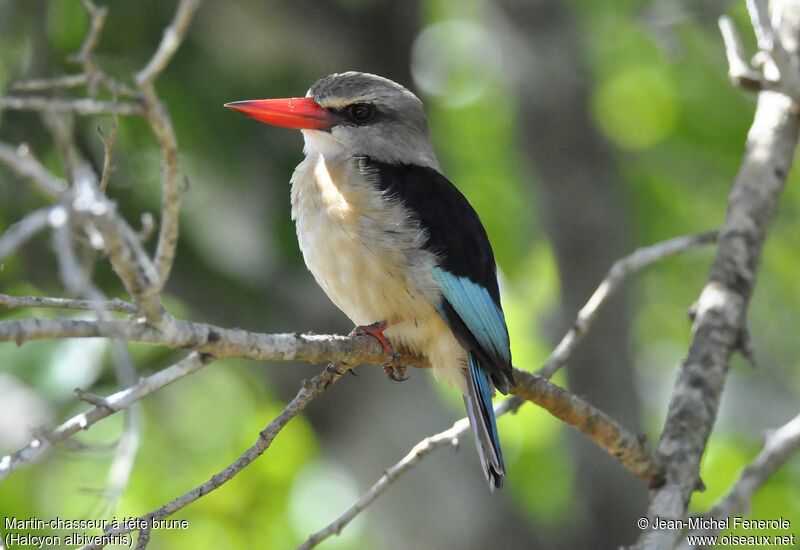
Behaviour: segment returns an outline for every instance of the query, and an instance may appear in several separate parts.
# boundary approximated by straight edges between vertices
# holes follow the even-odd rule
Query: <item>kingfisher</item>
[[[514,382],[508,330],[501,305],[494,253],[479,216],[461,192],[443,175],[431,143],[422,102],[412,92],[394,81],[372,74],[351,71],[322,77],[309,89],[305,97],[235,101],[224,106],[267,124],[303,131],[305,157],[291,176],[291,213],[305,264],[328,297],[356,326],[353,333],[374,336],[389,358],[401,350],[427,358],[436,379],[451,383],[462,392],[480,460],[491,490],[502,486],[506,473],[492,404],[493,388],[505,395]],[[401,380],[394,368],[386,366],[390,379]]]

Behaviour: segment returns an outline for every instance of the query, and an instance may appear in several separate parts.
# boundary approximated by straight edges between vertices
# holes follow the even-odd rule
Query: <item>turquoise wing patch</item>
[[[510,346],[507,328],[503,314],[499,307],[495,304],[486,288],[471,281],[467,278],[454,275],[440,268],[434,268],[434,277],[441,286],[445,298],[461,318],[483,348],[510,363]]]

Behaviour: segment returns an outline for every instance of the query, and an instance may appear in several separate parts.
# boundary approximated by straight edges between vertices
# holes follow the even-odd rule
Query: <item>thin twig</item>
[[[4,109],[49,112],[69,112],[81,115],[108,115],[141,116],[145,115],[145,109],[141,103],[135,102],[114,102],[97,100],[85,98],[81,99],[70,99],[33,96],[0,96],[0,110]]]
[[[116,298],[99,303],[94,301],[53,297],[23,296],[13,296],[0,293],[0,305],[10,308],[44,308],[63,309],[86,310],[95,310],[99,309],[129,314],[135,314],[137,310],[136,305]]]
[[[171,515],[229,481],[266,451],[284,426],[318,396],[339,380],[348,368],[332,363],[322,372],[303,384],[297,394],[287,405],[280,414],[261,431],[256,442],[229,466],[215,474],[207,481],[153,511],[138,518],[138,522],[147,524]],[[120,527],[106,529],[104,535],[119,535],[131,532],[135,529],[128,524]],[[84,546],[79,550],[97,550],[106,546],[102,543]]]
[[[140,530],[137,542],[136,550],[145,550],[150,541],[151,529],[145,528]]]
[[[88,81],[88,76],[83,73],[78,74],[73,74],[50,78],[42,79],[34,79],[23,81],[14,82],[9,85],[9,90],[23,92],[34,92],[73,88],[86,85]]]
[[[108,302],[105,296],[93,283],[87,270],[82,268],[76,254],[70,228],[69,220],[65,215],[65,222],[58,226],[54,227],[53,236],[62,282],[67,290],[76,296],[86,299],[95,306],[94,310],[98,320],[105,321],[112,319],[110,313],[102,307]],[[112,502],[119,499],[127,487],[139,447],[140,412],[138,403],[134,403],[124,410],[123,431],[117,443],[112,461],[108,471],[107,481],[104,492],[107,499]],[[137,372],[126,342],[116,339],[111,339],[112,354],[118,383],[121,388],[132,387],[137,380]],[[108,407],[107,401],[103,400],[101,405]]]
[[[702,233],[679,237],[641,248],[614,263],[603,280],[588,301],[578,313],[572,327],[561,340],[537,374],[545,378],[550,378],[561,368],[591,326],[602,306],[610,295],[616,291],[628,276],[644,269],[655,263],[693,249],[716,242],[718,235],[716,230]]]
[[[742,470],[738,479],[728,493],[704,516],[709,518],[724,519],[729,518],[738,513],[747,513],[755,492],[768,481],[770,477],[796,453],[800,450],[800,414],[781,427],[767,432],[765,439],[764,447],[752,463]],[[693,532],[692,535],[717,535],[719,530],[711,529],[703,532]]]
[[[15,250],[19,248],[38,233],[46,228],[49,223],[51,208],[43,208],[30,213],[26,217],[10,226],[0,238],[0,269],[2,266],[3,260]]]
[[[527,400],[540,406],[555,416],[581,431],[622,464],[627,469],[644,480],[650,486],[656,486],[663,482],[664,470],[644,439],[627,431],[607,415],[583,400],[537,375],[514,369],[515,385],[509,390],[515,397],[504,400],[495,406],[495,413],[498,417],[507,412],[514,411]],[[327,526],[311,535],[297,550],[309,550],[331,536],[336,535],[402,476],[419,463],[423,458],[439,448],[457,446],[460,437],[469,430],[469,418],[462,418],[447,430],[428,437],[417,443],[405,457],[387,470],[382,477],[349,508]]]
[[[733,84],[749,91],[774,91],[788,96],[796,101],[800,101],[800,77],[797,73],[797,64],[789,54],[777,34],[772,20],[780,22],[780,17],[770,18],[768,0],[746,0],[746,4],[759,49],[752,62],[747,61],[747,57],[740,37],[731,18],[725,15],[721,16],[718,22],[725,47],[729,67],[728,74]],[[778,1],[775,5],[775,10],[781,10],[785,3]]]
[[[9,144],[0,142],[0,161],[8,167],[21,178],[29,179],[44,193],[52,197],[59,197],[66,191],[67,187],[65,181],[55,176],[40,163],[33,155],[27,145],[23,144],[15,147]]]
[[[424,458],[437,449],[448,447],[458,447],[460,438],[469,431],[470,427],[468,418],[462,418],[454,423],[450,428],[431,436],[427,437],[415,445],[399,462],[388,468],[375,484],[344,512],[324,528],[310,535],[306,541],[299,546],[296,550],[309,550],[333,535],[339,535],[344,528],[379,497],[398,479],[419,463]],[[516,398],[509,398],[495,405],[495,415],[499,417],[508,412],[515,411],[524,402]]]
[[[98,187],[97,176],[86,163],[82,163],[76,168],[74,186],[75,198],[71,204],[74,213],[82,220],[88,222],[97,229],[102,237],[102,247],[108,255],[113,268],[148,321],[158,327],[166,315],[156,288],[157,274],[147,254],[144,250],[134,230],[117,214],[115,205],[104,196]]]
[[[99,71],[93,58],[93,53],[100,40],[101,35],[109,9],[105,6],[101,7],[96,6],[91,0],[80,0],[84,9],[90,17],[89,31],[85,37],[79,52],[68,58],[71,60],[81,64],[85,73],[88,77],[87,82],[87,90],[90,97],[95,97],[97,90],[97,85],[99,78]]]
[[[166,67],[183,41],[192,19],[200,4],[200,0],[181,0],[170,25],[165,29],[163,38],[157,50],[144,69],[134,77],[144,100],[146,110],[145,116],[160,147],[162,158],[162,208],[158,242],[154,261],[158,278],[153,291],[160,292],[168,279],[174,259],[179,233],[179,211],[181,203],[181,178],[178,162],[178,149],[177,140],[168,111],[155,92],[154,81]]]
[[[103,403],[86,412],[73,417],[45,435],[35,438],[25,447],[12,454],[0,457],[0,481],[20,466],[30,463],[40,457],[54,444],[65,440],[81,430],[85,430],[98,421],[118,411],[129,407],[143,397],[169,384],[202,368],[211,360],[211,356],[193,352],[177,363],[140,380],[136,385],[117,392],[105,398]]]
[[[107,136],[98,125],[97,131],[101,138],[104,148],[104,156],[101,174],[101,180],[99,186],[102,192],[105,193],[109,184],[112,168],[111,163],[116,142],[118,130],[118,118],[114,116],[110,127],[110,131]]]
[[[150,85],[163,71],[169,63],[184,39],[193,17],[200,4],[200,0],[181,0],[170,25],[165,29],[163,37],[158,48],[145,67],[134,77],[139,87]]]
[[[71,89],[83,86],[88,86],[90,79],[86,73],[64,75],[50,78],[43,78],[20,81],[10,83],[8,89],[13,92],[40,92],[67,89]],[[97,69],[94,79],[114,95],[135,99],[140,99],[140,93],[132,88],[116,80]]]
[[[725,15],[720,17],[718,23],[725,47],[726,55],[728,63],[728,76],[733,84],[747,90],[756,91],[763,89],[765,85],[763,77],[759,72],[754,69],[746,59],[744,47],[741,39],[731,17]]]

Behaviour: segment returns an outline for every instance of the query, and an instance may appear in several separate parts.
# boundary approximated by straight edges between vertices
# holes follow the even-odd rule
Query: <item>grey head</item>
[[[306,154],[319,153],[327,157],[344,157],[364,155],[381,162],[414,164],[438,169],[438,163],[429,138],[428,127],[421,101],[409,90],[393,81],[373,74],[352,71],[328,75],[319,80],[305,94],[336,117],[336,124],[327,130],[303,130],[306,146]]]

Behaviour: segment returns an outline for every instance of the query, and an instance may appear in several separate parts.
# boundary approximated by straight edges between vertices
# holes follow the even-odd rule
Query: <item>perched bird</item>
[[[436,378],[456,385],[462,392],[481,462],[491,488],[502,487],[505,472],[492,403],[493,388],[506,394],[513,379],[508,331],[501,305],[493,251],[479,216],[458,189],[442,175],[431,143],[421,100],[403,86],[380,76],[355,71],[325,76],[313,85],[304,98],[254,100],[226,103],[227,107],[270,125],[302,130],[306,156],[291,176],[291,203],[299,244],[308,268],[332,302],[357,325],[356,331],[372,335],[390,356],[397,347],[428,358]],[[386,374],[397,380],[396,373],[389,367]]]

